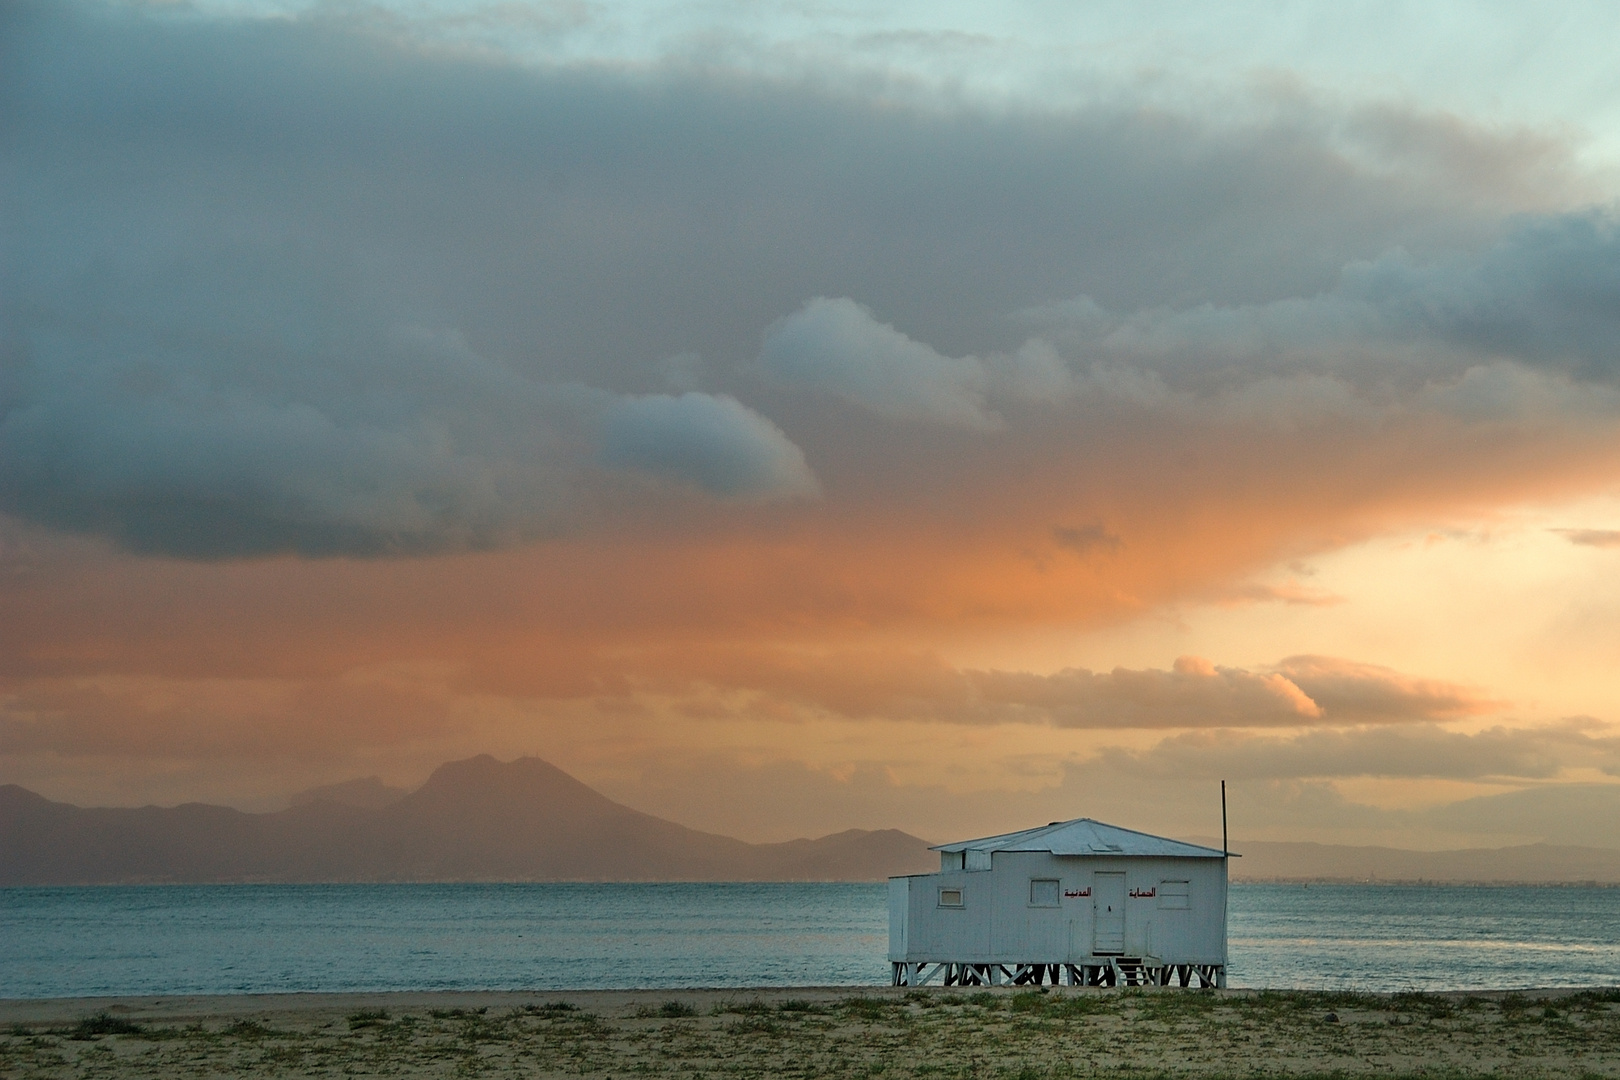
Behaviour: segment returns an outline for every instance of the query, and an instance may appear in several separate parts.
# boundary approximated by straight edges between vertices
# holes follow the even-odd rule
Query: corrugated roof
[[[951,853],[969,850],[1047,852],[1056,855],[1093,855],[1222,858],[1223,854],[1220,850],[1187,843],[1123,828],[1087,818],[1080,818],[1022,831],[937,846],[932,849]]]

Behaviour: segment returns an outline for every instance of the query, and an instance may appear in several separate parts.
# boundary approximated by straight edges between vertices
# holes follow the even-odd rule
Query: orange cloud
[[[812,720],[1039,726],[1063,729],[1204,729],[1419,724],[1489,711],[1498,704],[1466,688],[1330,658],[1291,658],[1274,671],[1246,671],[1183,656],[1169,669],[1064,670],[1051,674],[954,668],[930,656],[890,651],[814,653],[768,649],[737,648],[646,653],[609,662],[591,657],[573,682],[506,699],[469,695],[459,672],[395,666],[321,678],[171,678],[113,675],[11,679],[0,693],[0,760],[38,756],[203,762],[229,760],[333,761],[414,744],[453,744],[488,729],[491,709],[538,717],[643,716],[650,719],[800,724]]]
[[[1409,676],[1384,667],[1321,656],[1295,656],[1281,661],[1276,669],[1318,704],[1323,714],[1338,723],[1376,723],[1414,719],[1447,720],[1489,713],[1503,708],[1507,703],[1489,698],[1476,689],[1440,681]]]

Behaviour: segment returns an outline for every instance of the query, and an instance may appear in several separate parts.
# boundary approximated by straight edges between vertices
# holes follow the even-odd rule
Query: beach
[[[92,998],[0,1001],[0,1076],[54,1078],[389,1076],[967,1077],[1166,1076],[1620,1076],[1620,989],[1380,995],[1295,991],[889,988],[523,992],[441,992]]]

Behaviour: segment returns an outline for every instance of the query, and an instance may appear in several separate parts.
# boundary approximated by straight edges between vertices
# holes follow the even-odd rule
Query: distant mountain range
[[[291,796],[289,805],[295,807],[321,802],[331,802],[368,809],[378,809],[396,802],[411,793],[409,789],[393,787],[385,784],[378,777],[374,776],[311,788]]]
[[[257,814],[211,805],[88,809],[51,801],[16,785],[0,786],[0,886],[158,882],[223,882],[875,880],[938,868],[924,840],[896,830],[852,830],[812,840],[759,845],[687,828],[616,803],[536,757],[505,763],[483,756],[443,765],[418,789],[405,795],[369,779],[308,791],[285,811]]]
[[[51,801],[16,785],[0,786],[0,886],[161,882],[224,882],[881,880],[891,875],[934,871],[939,862],[923,840],[898,830],[851,830],[813,840],[758,845],[693,829],[622,806],[539,758],[504,763],[483,756],[443,765],[416,791],[391,788],[372,777],[314,789],[295,796],[289,810],[258,814],[212,805],[88,809]],[[1235,843],[1231,874],[1235,881],[1620,882],[1620,850],[1543,844],[1432,852],[1373,847],[1251,841]]]

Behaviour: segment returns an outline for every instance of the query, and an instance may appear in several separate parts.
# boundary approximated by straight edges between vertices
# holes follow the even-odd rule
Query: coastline
[[[177,1024],[279,1016],[346,1016],[356,1011],[381,1008],[400,1013],[458,1009],[511,1010],[561,1001],[597,1015],[610,1016],[677,999],[707,1010],[721,1002],[742,998],[771,1002],[808,997],[834,999],[860,994],[903,995],[906,989],[886,986],[824,986],[817,987],[531,990],[447,990],[413,991],[252,993],[234,994],[94,996],[38,999],[0,998],[0,1029],[16,1024],[72,1024],[84,1016],[103,1011],[138,1023]]]
[[[381,1075],[428,1077],[467,1075],[581,1076],[638,1074],[680,1076],[1079,1076],[1123,1071],[1168,1076],[1273,1075],[1620,1076],[1620,988],[1377,994],[1304,991],[1056,988],[1051,990],[847,986],[743,989],[409,992],[336,994],[199,995],[0,1000],[0,1075],[110,1077]]]
[[[1620,983],[1612,986],[1559,987],[1403,992],[1236,988],[1208,991],[1170,987],[1048,987],[1041,991],[1018,987],[896,987],[884,985],[793,986],[532,990],[452,990],[87,996],[33,999],[0,997],[0,1026],[71,1024],[88,1015],[104,1012],[139,1023],[170,1024],[287,1015],[347,1015],[358,1010],[381,1008],[400,1013],[456,1009],[510,1010],[561,1002],[600,1016],[630,1015],[637,1009],[674,1000],[690,1004],[701,1013],[740,999],[774,1004],[786,1001],[838,1002],[858,997],[903,1001],[910,995],[958,996],[987,993],[1002,999],[1034,991],[1054,1000],[1067,997],[1106,998],[1125,996],[1205,996],[1228,1002],[1267,996],[1296,996],[1327,1001],[1408,1002],[1416,1000],[1496,1002],[1511,997],[1550,1002],[1576,995],[1613,994],[1620,1004]]]

